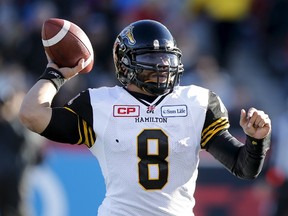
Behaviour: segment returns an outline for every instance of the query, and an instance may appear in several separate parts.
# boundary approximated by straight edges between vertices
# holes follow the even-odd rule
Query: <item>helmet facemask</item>
[[[179,83],[179,77],[181,73],[181,68],[179,68],[179,59],[178,55],[172,52],[151,51],[144,53],[140,53],[142,52],[135,53],[135,60],[132,60],[131,65],[134,70],[135,75],[131,81],[133,83],[143,90],[151,94],[156,95],[160,95],[168,93],[172,91],[175,85]]]

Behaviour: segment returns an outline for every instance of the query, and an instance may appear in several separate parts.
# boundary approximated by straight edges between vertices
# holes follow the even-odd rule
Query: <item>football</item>
[[[93,67],[94,61],[94,54],[92,45],[88,37],[84,31],[80,27],[73,23],[67,20],[56,18],[50,18],[43,23],[41,33],[42,41],[45,51],[52,61],[60,67],[72,67],[76,66],[79,60],[83,58],[85,61],[85,68],[78,73],[87,73],[91,71]]]

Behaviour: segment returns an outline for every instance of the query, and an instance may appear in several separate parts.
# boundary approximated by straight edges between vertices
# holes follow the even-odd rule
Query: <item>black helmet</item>
[[[181,51],[177,46],[175,41],[169,30],[162,24],[156,21],[150,20],[141,20],[131,24],[122,30],[122,31],[118,36],[115,41],[113,49],[113,55],[117,79],[125,86],[131,83],[136,85],[145,91],[155,95],[161,95],[172,91],[175,85],[179,84],[179,78],[184,70],[181,61]],[[157,72],[157,82],[153,82],[148,80],[142,80],[140,75],[145,70]],[[169,72],[169,77],[165,83],[159,82],[159,76],[160,72]],[[163,61],[167,62],[164,65]]]

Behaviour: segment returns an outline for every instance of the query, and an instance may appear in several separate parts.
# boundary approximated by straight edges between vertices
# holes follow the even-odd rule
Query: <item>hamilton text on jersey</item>
[[[161,117],[139,117],[135,118],[135,123],[151,122],[154,123],[167,123],[167,118]]]

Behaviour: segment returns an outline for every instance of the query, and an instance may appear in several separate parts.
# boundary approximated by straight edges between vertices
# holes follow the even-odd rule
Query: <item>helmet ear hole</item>
[[[119,51],[123,53],[126,51],[126,47],[125,44],[121,43],[119,46]]]
[[[129,64],[129,60],[125,57],[124,56],[121,60],[124,65],[128,66]]]

